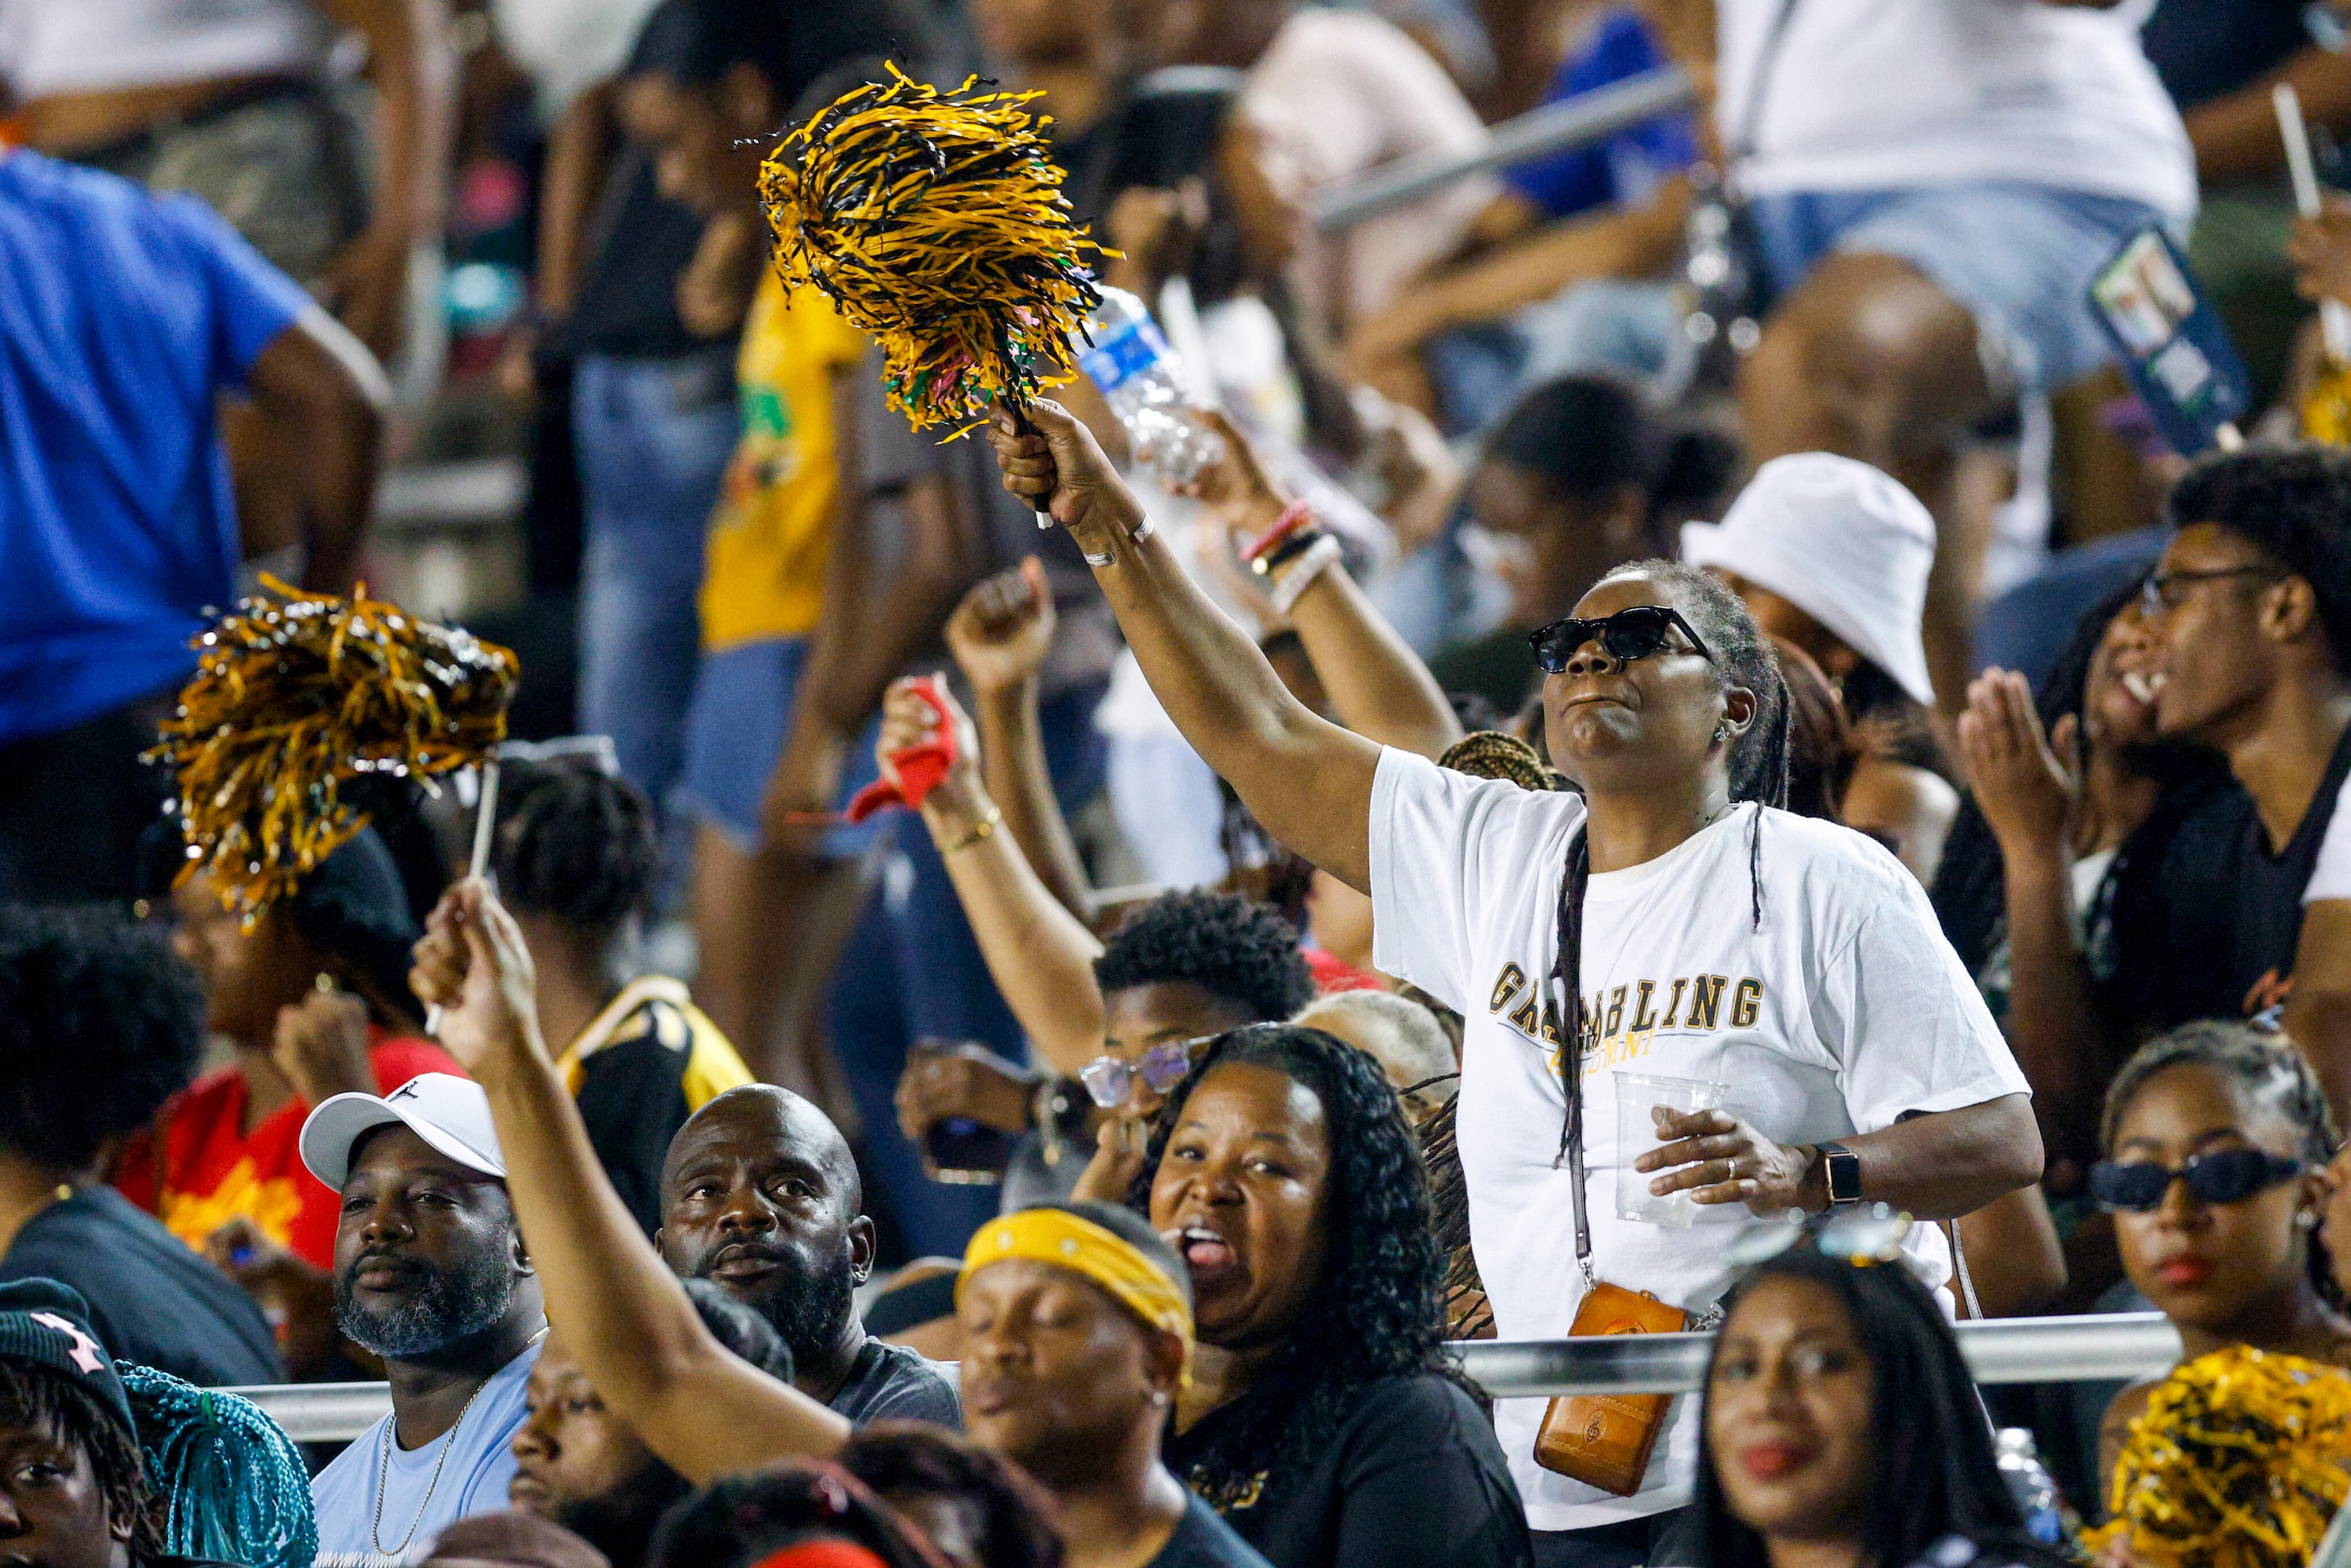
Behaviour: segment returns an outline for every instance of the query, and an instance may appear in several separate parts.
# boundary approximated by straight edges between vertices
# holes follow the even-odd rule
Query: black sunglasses
[[[2295,1176],[2304,1169],[2304,1162],[2277,1156],[2257,1148],[2237,1147],[2192,1157],[2173,1170],[2152,1162],[2100,1161],[2090,1169],[2090,1189],[2099,1205],[2109,1211],[2150,1212],[2161,1205],[2173,1180],[2184,1181],[2190,1194],[2201,1204],[2215,1205],[2237,1203]]]
[[[1610,657],[1621,664],[1652,656],[1664,648],[1669,629],[1679,628],[1700,657],[1714,662],[1703,641],[1677,611],[1664,606],[1635,606],[1599,619],[1562,618],[1529,634],[1530,643],[1541,670],[1551,674],[1563,674],[1576,650],[1594,640]]]

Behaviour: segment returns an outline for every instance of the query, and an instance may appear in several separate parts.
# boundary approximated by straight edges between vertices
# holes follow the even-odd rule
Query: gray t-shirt
[[[857,1427],[882,1420],[917,1420],[960,1431],[962,1422],[959,1400],[956,1389],[937,1365],[912,1350],[869,1338],[854,1362],[847,1380],[830,1402],[830,1407]]]
[[[883,551],[892,549],[892,525],[898,525],[897,549],[904,549],[896,501],[915,480],[937,477],[952,485],[976,516],[987,574],[1015,566],[1029,553],[1040,557],[1052,590],[1057,615],[1057,632],[1040,678],[1040,696],[1049,697],[1106,676],[1119,645],[1115,622],[1074,540],[1061,528],[1040,528],[1036,514],[1005,489],[991,448],[977,431],[955,441],[942,441],[943,430],[915,432],[888,402],[881,382],[879,351],[869,351],[866,366],[854,376],[859,392],[858,425],[864,480],[872,499],[883,504],[878,518]]]

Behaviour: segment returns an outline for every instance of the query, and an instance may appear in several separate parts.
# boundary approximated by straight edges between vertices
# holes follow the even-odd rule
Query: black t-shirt
[[[2262,78],[2312,41],[2304,23],[2302,0],[2160,0],[2141,30],[2142,47],[2175,104],[2183,110],[2239,90]]]
[[[1523,1568],[1531,1559],[1522,1505],[1490,1425],[1467,1392],[1441,1377],[1426,1374],[1382,1380],[1365,1386],[1338,1432],[1311,1466],[1293,1477],[1270,1478],[1253,1501],[1224,1510],[1226,1521],[1277,1568],[1378,1568],[1408,1563],[1416,1568]],[[1166,1462],[1182,1478],[1235,1408],[1228,1406],[1166,1444]]]
[[[149,1365],[201,1386],[264,1385],[284,1381],[284,1369],[271,1330],[256,1304],[234,1282],[172,1235],[158,1219],[135,1207],[110,1186],[75,1187],[72,1196],[41,1211],[22,1228],[0,1264],[0,1283],[43,1276],[72,1287],[89,1303],[92,1328],[117,1360]]]
[[[914,1351],[869,1338],[853,1364],[849,1376],[829,1406],[857,1427],[882,1420],[916,1420],[959,1431],[963,1421],[956,1390],[932,1363]]]
[[[2249,800],[2235,854],[2235,883],[2228,920],[2220,932],[2234,951],[2233,977],[2253,977],[2240,1000],[2240,1012],[2260,1014],[2282,1000],[2291,982],[2304,913],[2303,898],[2351,768],[2351,729],[2336,744],[2325,777],[2291,840],[2281,852],[2272,854],[2264,830]]]
[[[695,254],[705,225],[700,214],[661,195],[656,184],[653,158],[632,145],[622,152],[590,229],[590,259],[567,326],[566,343],[576,353],[623,358],[677,358],[724,340],[695,338],[679,319],[675,299],[675,281]]]
[[[1150,1568],[1270,1568],[1266,1559],[1237,1533],[1196,1496],[1187,1494],[1186,1511],[1161,1552],[1152,1561]],[[1400,1557],[1396,1561],[1400,1565],[1408,1560]]]
[[[2126,1052],[2143,1039],[2196,1019],[2238,1017],[2267,961],[2216,949],[2214,915],[2237,899],[2240,858],[2248,831],[2259,831],[2251,800],[2222,763],[2216,764],[2167,786],[2153,812],[2126,840],[2087,919],[2087,956],[2105,1035]]]

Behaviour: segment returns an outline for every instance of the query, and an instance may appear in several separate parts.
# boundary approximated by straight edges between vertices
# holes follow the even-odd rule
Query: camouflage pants
[[[306,285],[319,279],[329,260],[366,224],[367,196],[350,125],[324,90],[291,87],[285,92],[145,131],[77,159],[161,191],[192,193],[210,204],[274,265]]]

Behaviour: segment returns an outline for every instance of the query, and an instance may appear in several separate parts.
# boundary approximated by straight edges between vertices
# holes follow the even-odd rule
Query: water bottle
[[[1194,401],[1164,336],[1143,302],[1127,291],[1104,286],[1100,290],[1103,299],[1075,344],[1081,368],[1100,391],[1127,433],[1138,465],[1168,488],[1186,485],[1224,455],[1222,439],[1190,415]]]
[[[2033,1434],[2024,1427],[2001,1428],[1996,1435],[1997,1466],[2023,1515],[2026,1532],[2043,1544],[2057,1545],[2064,1540],[2064,1527],[2057,1488],[2037,1458],[2037,1446]]]

